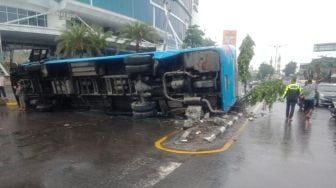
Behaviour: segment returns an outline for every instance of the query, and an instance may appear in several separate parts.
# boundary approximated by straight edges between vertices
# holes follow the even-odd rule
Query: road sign
[[[318,52],[329,51],[336,51],[336,43],[321,43],[319,44],[314,44],[314,52]]]
[[[223,45],[231,45],[236,46],[236,42],[237,32],[236,30],[224,30],[223,35]]]

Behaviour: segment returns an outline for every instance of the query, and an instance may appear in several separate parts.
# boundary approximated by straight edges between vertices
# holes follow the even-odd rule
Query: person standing
[[[290,84],[286,86],[285,90],[282,97],[285,98],[286,96],[286,118],[288,121],[292,121],[292,120],[294,113],[295,106],[298,100],[298,97],[301,95],[302,89],[299,84],[296,83],[296,79],[294,78],[293,77]]]
[[[5,85],[5,78],[3,74],[0,74],[0,99],[2,97],[6,98]]]
[[[316,94],[316,87],[312,82],[312,80],[308,80],[307,84],[303,89],[302,96],[304,99],[304,108],[305,120],[309,122],[310,119],[314,108],[314,102]]]
[[[18,96],[19,102],[19,107],[20,107],[19,109],[23,111],[26,109],[25,94],[25,86],[22,80],[19,80],[17,84],[16,91],[16,95]]]

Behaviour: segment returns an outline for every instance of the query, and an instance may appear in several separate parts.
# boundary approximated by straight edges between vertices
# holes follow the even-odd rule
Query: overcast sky
[[[271,58],[275,56],[275,49],[271,45],[285,45],[278,50],[281,57],[282,67],[290,61],[294,61],[300,63],[308,63],[315,54],[313,52],[313,43],[336,42],[336,0],[200,0],[199,9],[199,24],[205,31],[206,35],[214,40],[219,44],[222,44],[223,29],[237,30],[237,47],[239,47],[244,37],[249,34],[256,43],[255,51],[255,55],[251,63],[254,68],[258,68],[260,63],[265,61],[269,62]]]

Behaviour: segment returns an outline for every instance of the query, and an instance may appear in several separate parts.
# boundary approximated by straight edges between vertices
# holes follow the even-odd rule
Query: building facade
[[[2,49],[6,50],[23,48],[24,49],[45,46],[56,46],[55,39],[64,30],[67,21],[73,19],[78,19],[88,24],[94,24],[102,26],[106,30],[117,31],[122,25],[137,21],[144,22],[154,27],[160,33],[162,37],[167,36],[166,41],[168,49],[178,48],[181,44],[187,28],[191,23],[195,23],[193,16],[197,15],[198,9],[198,0],[32,0],[28,1],[24,0],[12,0],[10,1],[0,0],[0,29]],[[144,42],[144,46],[153,44]]]

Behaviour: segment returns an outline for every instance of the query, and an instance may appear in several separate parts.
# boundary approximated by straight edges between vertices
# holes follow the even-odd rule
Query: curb
[[[246,119],[242,122],[241,122],[240,126],[227,141],[223,143],[223,145],[218,148],[206,150],[194,150],[180,149],[163,146],[167,139],[168,139],[179,132],[181,131],[174,131],[162,137],[158,140],[154,142],[154,147],[160,150],[171,153],[180,154],[200,155],[205,154],[213,154],[223,152],[229,149],[238,138],[244,130],[249,123],[249,119]],[[234,125],[235,124],[233,123],[238,121],[239,117],[234,117],[233,119],[224,126],[218,127],[218,129],[215,134],[219,134],[224,133],[227,128]],[[261,102],[254,107],[253,112],[254,113],[260,109],[261,105]],[[208,138],[211,139],[216,139],[214,138],[210,137]]]

